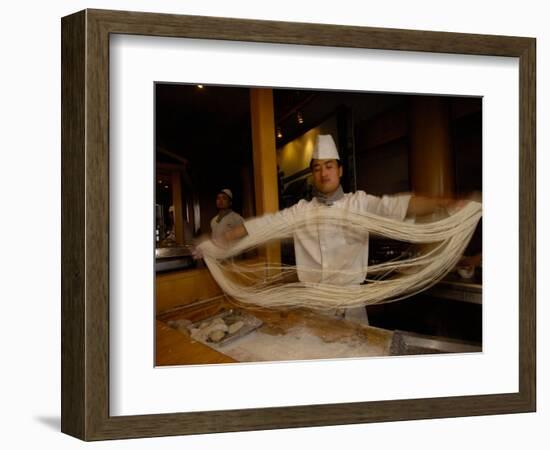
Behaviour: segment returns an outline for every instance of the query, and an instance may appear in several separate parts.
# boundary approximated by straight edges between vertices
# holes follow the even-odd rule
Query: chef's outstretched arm
[[[249,234],[243,224],[239,224],[224,233],[221,239],[214,241],[217,245],[224,246],[235,240],[243,237]],[[194,259],[201,259],[204,257],[203,252],[201,248],[201,244],[208,240],[205,235],[201,240],[202,242],[195,245],[192,250],[192,255]]]
[[[240,239],[248,235],[255,235],[263,230],[279,227],[283,225],[289,225],[294,223],[296,213],[303,207],[303,201],[301,201],[290,207],[271,213],[267,213],[261,216],[250,218],[244,222],[232,228],[225,233],[223,238],[226,243],[229,243],[235,240]]]

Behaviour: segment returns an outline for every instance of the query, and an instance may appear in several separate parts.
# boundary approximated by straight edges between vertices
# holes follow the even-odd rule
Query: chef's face
[[[230,207],[231,205],[231,200],[227,194],[223,193],[218,193],[216,199],[216,205],[217,209],[226,209]]]
[[[326,195],[330,195],[338,189],[343,172],[342,167],[338,165],[337,159],[328,159],[326,160],[314,160],[311,166],[313,177],[313,184],[317,191]]]

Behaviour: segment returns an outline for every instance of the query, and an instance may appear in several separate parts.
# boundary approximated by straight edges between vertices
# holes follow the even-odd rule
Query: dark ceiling
[[[250,119],[249,88],[239,87],[215,86],[205,86],[201,89],[196,85],[158,83],[156,87],[156,140],[157,150],[157,161],[166,162],[176,162],[167,153],[175,154],[199,166],[217,161],[226,164],[246,165],[251,163],[251,151],[252,147]],[[345,107],[353,109],[355,120],[363,120],[398,102],[402,96],[392,95],[331,91],[296,90],[292,89],[273,89],[275,122],[282,132],[282,138],[276,138],[278,147],[316,126],[339,108]],[[297,116],[300,111],[304,123],[298,123]]]
[[[250,114],[248,89],[228,87],[207,87],[200,89],[195,85],[156,84],[156,148],[169,151],[196,163],[212,159],[213,153],[231,155],[240,159],[244,150],[250,146]],[[158,160],[167,159],[165,154],[157,152]]]

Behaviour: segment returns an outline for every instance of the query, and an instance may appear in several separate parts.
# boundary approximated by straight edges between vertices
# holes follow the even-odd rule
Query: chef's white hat
[[[338,153],[335,143],[331,135],[317,135],[312,157],[312,159],[340,159]]]

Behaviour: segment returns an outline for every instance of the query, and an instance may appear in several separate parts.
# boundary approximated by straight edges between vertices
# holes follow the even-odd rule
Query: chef
[[[227,233],[234,228],[243,224],[244,220],[240,215],[232,210],[233,193],[230,189],[224,188],[216,195],[216,205],[218,213],[210,222],[212,233],[212,239],[216,241],[222,240]]]
[[[363,190],[352,193],[344,193],[340,181],[343,174],[343,169],[335,143],[331,135],[318,135],[310,164],[315,195],[311,201],[301,200],[293,206],[273,214],[269,214],[249,220],[229,230],[223,237],[227,242],[272,226],[283,221],[291,223],[298,214],[306,214],[316,208],[339,208],[352,212],[367,212],[401,221],[410,216],[430,214],[438,208],[443,208],[451,205],[452,199],[422,197],[409,194],[379,197],[367,194]],[[365,281],[368,261],[369,238],[368,233],[354,233],[346,229],[345,225],[312,224],[295,231],[294,244],[298,278],[303,282],[326,283],[336,285],[359,285]],[[346,319],[361,323],[368,323],[365,307],[345,309]]]

